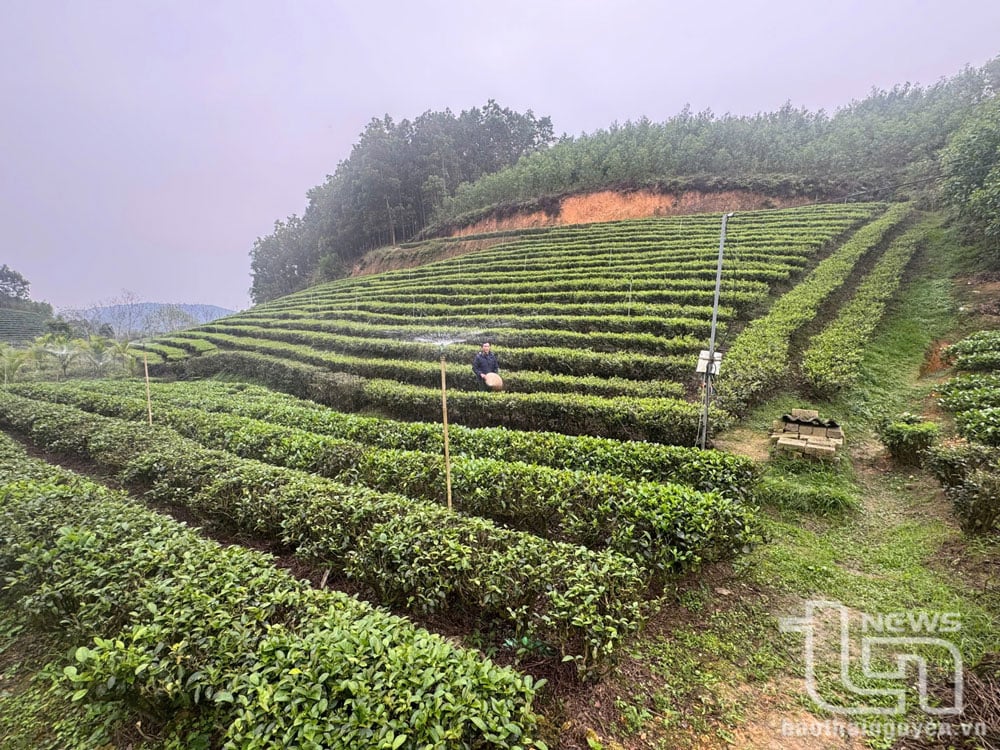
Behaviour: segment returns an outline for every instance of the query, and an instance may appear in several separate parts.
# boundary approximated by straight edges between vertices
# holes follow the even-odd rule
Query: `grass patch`
[[[874,430],[880,420],[908,410],[931,386],[919,384],[920,369],[931,345],[954,328],[957,323],[952,276],[954,269],[962,264],[965,250],[952,231],[938,230],[929,233],[930,241],[914,264],[914,274],[891,307],[889,313],[867,351],[857,386],[839,400],[835,408],[843,410],[844,416]]]
[[[853,478],[849,462],[817,461],[775,454],[770,460],[764,470],[759,487],[758,496],[763,504],[783,510],[813,513],[824,515],[839,513],[860,507],[860,492]]]
[[[649,671],[635,684],[623,686],[618,695],[633,695],[630,700],[617,699],[616,706],[620,713],[616,734],[622,741],[641,734],[645,747],[670,748],[728,743],[756,700],[749,686],[767,681],[789,667],[791,641],[780,634],[775,638],[776,620],[767,607],[753,597],[720,600],[716,592],[703,586],[680,594],[678,609],[694,608],[695,622],[674,626],[670,632],[637,643],[630,657]]]

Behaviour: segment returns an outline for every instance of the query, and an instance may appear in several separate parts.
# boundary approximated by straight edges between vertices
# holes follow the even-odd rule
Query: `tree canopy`
[[[841,197],[854,191],[881,197],[899,185],[936,176],[938,153],[975,108],[1000,88],[1000,57],[981,69],[966,69],[956,76],[925,88],[904,83],[889,90],[873,89],[867,97],[837,110],[833,115],[794,108],[787,103],[776,111],[748,116],[716,115],[710,111],[695,113],[687,108],[661,124],[642,119],[560,142],[550,149],[526,156],[515,165],[461,186],[444,204],[436,219],[442,223],[467,219],[498,205],[527,203],[544,196],[607,188],[652,186],[684,176],[688,183],[781,190],[792,184],[827,186],[828,197]]]
[[[395,122],[388,116],[371,120],[347,159],[322,184],[310,190],[305,215],[275,222],[273,233],[257,239],[251,252],[252,299],[257,304],[348,273],[356,260],[368,250],[469,222],[494,212],[522,207],[537,209],[565,194],[610,188],[701,189],[744,188],[773,195],[803,194],[830,199],[855,195],[880,199],[909,184],[933,184],[941,178],[941,151],[970,116],[1000,89],[1000,57],[979,69],[970,68],[928,87],[902,84],[889,90],[873,89],[867,97],[828,114],[785,105],[775,111],[745,117],[684,110],[660,124],[644,119],[555,142],[550,118],[512,112],[493,101],[459,114],[429,111],[412,121]],[[964,213],[994,234],[1000,229],[989,222],[998,213],[997,173],[977,175],[965,170],[980,190],[961,197]],[[977,158],[957,135],[948,157],[956,180],[965,159],[969,168]],[[951,184],[955,197],[973,183],[958,181]]]
[[[1000,98],[994,98],[983,105],[956,133],[943,153],[942,164],[946,178],[944,193],[946,199],[966,222],[968,227],[981,236],[994,261],[1000,261]]]
[[[30,282],[19,272],[11,268],[6,263],[0,266],[0,308],[23,310],[37,314],[43,320],[51,318],[53,310],[49,303],[32,301],[30,297]]]
[[[520,157],[549,145],[554,139],[551,121],[548,117],[537,118],[530,110],[521,115],[490,100],[484,107],[467,110],[456,116],[450,110],[424,113],[412,121],[395,122],[388,115],[370,120],[348,157],[323,184],[309,190],[306,214],[277,221],[271,234],[257,239],[251,252],[252,286],[250,291],[253,301],[258,303],[300,289],[317,280],[335,278],[344,274],[355,260],[372,248],[405,240],[416,234],[457,187],[515,163]]]
[[[30,284],[18,271],[11,269],[8,265],[4,264],[0,267],[0,297],[6,299],[0,301],[8,301],[12,300],[27,301],[29,297]]]

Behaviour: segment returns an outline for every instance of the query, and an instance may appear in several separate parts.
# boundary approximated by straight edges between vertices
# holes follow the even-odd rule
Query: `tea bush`
[[[554,651],[576,662],[582,674],[588,674],[614,653],[626,637],[639,626],[646,575],[631,559],[611,552],[599,553],[500,528],[485,520],[461,516],[436,505],[347,485],[203,448],[164,428],[124,422],[8,394],[0,400],[0,423],[23,432],[44,447],[51,447],[45,436],[73,435],[77,453],[99,462],[113,443],[116,463],[110,465],[128,485],[144,490],[151,499],[188,506],[205,517],[222,520],[229,529],[260,534],[328,567],[346,566],[349,575],[389,595],[392,601],[423,611],[451,608],[476,613],[542,640],[551,640]],[[409,526],[415,524],[428,530],[429,557],[414,559],[403,568],[381,569],[358,561],[369,550],[413,547]],[[516,592],[528,599],[522,608],[510,607]]]
[[[939,439],[940,427],[936,422],[924,420],[914,415],[904,414],[895,420],[883,425],[879,431],[881,439],[886,446],[895,462],[905,466],[918,466],[922,463],[924,454]]]
[[[2,600],[32,614],[39,626],[60,630],[67,638],[90,643],[78,647],[59,687],[76,700],[108,705],[124,704],[140,715],[162,721],[183,712],[190,718],[183,726],[211,727],[211,745],[235,749],[282,746],[337,748],[383,745],[393,747],[545,748],[531,738],[536,720],[530,708],[536,687],[531,678],[501,667],[343,594],[313,590],[272,565],[270,557],[235,546],[223,547],[197,536],[181,524],[148,511],[120,494],[28,458],[5,437],[0,438],[0,539],[0,570],[9,581]],[[183,745],[205,740],[180,733],[173,741]]]

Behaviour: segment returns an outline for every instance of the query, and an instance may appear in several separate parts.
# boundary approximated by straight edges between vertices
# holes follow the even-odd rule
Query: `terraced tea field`
[[[326,571],[393,610],[480,632],[506,651],[522,643],[551,670],[571,667],[580,680],[598,676],[644,622],[659,586],[710,561],[731,556],[756,539],[754,507],[747,502],[754,472],[749,460],[711,451],[539,433],[521,436],[502,429],[455,429],[454,510],[445,506],[439,427],[351,416],[260,387],[206,382],[152,384],[155,425],[150,427],[143,384],[126,381],[12,384],[0,397],[0,426],[46,454],[85,463],[95,473],[114,476],[136,498],[185,512],[224,536],[280,550],[306,568]],[[23,448],[4,442],[4,488],[0,493],[0,534],[6,541],[0,567],[13,582],[14,599],[31,607],[48,597],[49,628],[70,617],[73,636],[87,642],[72,673],[76,699],[133,701],[152,695],[161,715],[183,706],[196,707],[242,742],[248,732],[294,744],[311,735],[330,738],[339,732],[399,748],[464,737],[476,747],[533,747],[532,681],[383,615],[354,599],[311,592],[270,568],[267,558],[227,553],[147,511],[132,499],[23,455]],[[307,661],[315,682],[297,701],[309,720],[259,710],[238,696],[262,690],[279,697],[301,683]],[[333,652],[327,633],[360,646],[356,658]],[[345,684],[364,686],[364,693],[345,700]],[[240,610],[247,596],[255,602],[249,622]],[[196,561],[208,557],[219,560],[201,571]],[[400,694],[391,707],[383,705],[385,694]],[[275,628],[289,636],[274,647]],[[134,550],[124,561],[115,550]]]
[[[523,231],[479,237],[494,243],[486,249],[421,267],[327,283],[145,346],[164,369],[195,376],[231,371],[349,411],[372,410],[399,419],[434,420],[440,408],[440,357],[445,356],[453,421],[470,426],[502,426],[692,445],[697,434],[698,406],[691,402],[697,353],[708,345],[719,238],[719,216],[697,215]],[[738,413],[756,395],[744,382],[760,380],[755,369],[762,361],[784,363],[790,336],[810,321],[823,302],[853,281],[862,264],[874,261],[912,213],[906,205],[838,204],[739,214],[730,219],[719,322],[721,346],[749,350],[724,367],[720,389],[736,395],[726,406]],[[806,291],[793,306],[797,312],[779,326],[773,313],[766,325],[772,340],[765,355],[758,343],[741,344],[736,334],[771,305],[775,295],[805,280]],[[499,353],[505,393],[480,393],[469,364],[484,339]],[[729,418],[719,411],[712,422],[723,427]],[[435,240],[438,246],[471,239]]]
[[[490,652],[510,665],[580,686],[599,680],[624,656],[664,598],[712,562],[734,560],[762,541],[754,462],[743,456],[691,448],[698,429],[694,362],[708,341],[720,220],[714,214],[482,235],[483,250],[420,267],[324,284],[222,320],[143,344],[156,373],[180,378],[146,385],[137,379],[14,383],[0,391],[0,428],[22,443],[3,437],[0,500],[0,570],[11,584],[4,595],[46,632],[82,645],[66,670],[70,697],[112,725],[123,716],[196,717],[173,738],[183,746],[267,747],[547,747],[541,737],[559,735],[533,712],[537,681],[483,657]],[[819,394],[851,387],[870,336],[932,226],[905,204],[842,204],[740,214],[729,220],[719,339],[725,355],[713,425],[726,426],[789,378]],[[506,391],[479,392],[469,364],[483,339],[498,350]],[[440,392],[442,357],[447,370],[451,460],[446,473]],[[223,547],[144,507],[146,503],[193,521],[233,545]],[[315,583],[311,588],[240,544],[269,550]],[[83,467],[89,479],[27,456],[24,445],[43,456]],[[992,339],[955,350],[964,355],[995,347]],[[259,384],[197,379],[220,373]],[[445,639],[414,626],[411,618],[452,637]]]

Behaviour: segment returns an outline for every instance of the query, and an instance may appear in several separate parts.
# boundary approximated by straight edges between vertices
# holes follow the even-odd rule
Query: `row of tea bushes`
[[[965,530],[971,533],[994,533],[1000,526],[1000,472],[1000,331],[990,330],[976,332],[944,350],[944,358],[965,373],[951,379],[939,389],[941,406],[954,412],[957,431],[969,442],[943,444],[930,448],[924,461],[943,485]]]
[[[931,471],[942,485],[952,503],[962,528],[968,533],[979,534],[993,534],[1000,528],[1000,503],[996,502],[1000,494],[1000,447],[974,442],[940,443],[931,447],[923,456],[923,465]]]
[[[957,413],[988,407],[1000,407],[1000,373],[971,372],[962,374],[952,378],[938,390],[941,405],[950,411]]]
[[[155,514],[121,494],[25,455],[9,438],[0,434],[0,572],[7,581],[0,600],[27,613],[39,627],[57,631],[69,642],[80,644],[55,689],[91,704],[94,724],[113,722],[117,706],[128,706],[144,722],[165,725],[164,741],[182,747],[219,747],[231,750],[277,747],[324,748],[545,748],[531,739],[536,721],[530,707],[537,687],[530,678],[506,669],[344,594],[315,590],[276,569],[268,555],[206,540],[171,519]]]
[[[379,327],[339,320],[322,319],[252,318],[241,318],[227,321],[223,327],[210,324],[199,330],[238,334],[245,328],[251,335],[265,329],[320,336],[313,340],[326,349],[360,357],[373,356],[396,359],[437,360],[444,351],[451,359],[470,361],[479,348],[482,339],[503,344],[504,352],[504,365],[520,370],[531,368],[544,361],[543,356],[554,356],[559,360],[582,358],[584,368],[597,354],[662,355],[683,353],[695,350],[705,342],[701,339],[688,335],[666,338],[643,334],[585,334],[570,332],[538,331],[520,331],[516,329],[501,329],[485,332],[442,332],[438,329],[415,325],[388,330]],[[451,343],[441,346],[435,337]]]
[[[700,414],[700,405],[673,398],[609,398],[574,394],[465,392],[448,392],[449,420],[470,427],[503,427],[516,430],[561,432],[570,435],[589,435],[627,440],[641,440],[676,445],[690,445],[696,441]],[[392,418],[407,421],[436,421],[441,416],[441,393],[439,388],[412,386],[385,379],[365,379],[339,376],[314,365],[253,352],[219,352],[181,362],[158,365],[150,370],[153,375],[187,378],[235,375],[305,398],[310,398],[343,411],[373,410]],[[731,417],[714,408],[711,414],[712,424],[723,430],[732,421]]]
[[[61,405],[33,400],[7,393],[0,400],[0,423],[27,436],[39,447],[89,458],[153,500],[185,506],[201,516],[222,522],[230,532],[249,533],[280,544],[315,563],[342,570],[348,577],[369,586],[382,602],[425,613],[451,611],[482,618],[542,642],[586,675],[610,657],[639,625],[647,576],[633,560],[613,552],[599,552],[497,527],[487,520],[459,515],[435,504],[343,484],[304,473],[239,458],[228,452],[207,449],[164,428],[103,417]]]
[[[459,389],[474,390],[476,386],[470,364],[480,346],[455,345],[443,350],[441,346],[430,344],[409,344],[406,354],[389,350],[384,341],[375,343],[383,352],[373,351],[361,341],[350,343],[332,341],[329,335],[293,329],[238,326],[226,324],[206,324],[197,335],[223,349],[252,351],[279,355],[321,365],[336,371],[371,378],[395,377],[399,381],[419,385],[428,385],[439,379],[439,359],[443,352],[452,360],[462,362],[462,367],[452,369],[451,380]],[[548,347],[504,351],[503,369],[575,376],[619,377],[633,379],[664,379],[680,376],[693,371],[696,359],[692,352],[654,356],[649,354],[595,352],[590,350]]]
[[[486,458],[472,459],[456,456],[451,463],[451,490],[456,509],[541,536],[594,549],[611,549],[629,556],[657,576],[696,568],[704,559],[731,556],[754,541],[754,509],[714,493],[702,493],[677,485],[633,481],[612,475],[565,470]],[[157,404],[157,420],[205,446],[339,480],[442,504],[447,500],[443,458],[423,452],[367,447],[358,443],[239,416],[189,409],[163,407]],[[145,421],[148,409],[145,400],[62,386],[41,385],[13,386],[13,391],[31,398],[63,403],[107,416]]]
[[[668,354],[682,352],[702,345],[702,338],[689,334],[668,338],[647,333],[581,332],[538,329],[519,329],[494,326],[472,332],[475,339],[502,342],[504,347],[523,348],[543,346],[567,348],[586,348],[600,352],[628,351],[649,354]],[[326,333],[336,337],[367,341],[369,346],[376,346],[375,341],[382,339],[382,346],[401,346],[400,342],[433,342],[439,339],[450,341],[469,340],[470,332],[456,329],[451,331],[429,326],[414,324],[388,329],[370,324],[331,318],[313,318],[295,315],[288,311],[282,315],[271,316],[250,311],[230,320],[231,324],[283,328]],[[422,350],[426,358],[440,353],[440,346],[432,344],[437,350],[426,348]]]
[[[802,357],[801,371],[808,385],[818,394],[829,397],[852,385],[859,375],[865,346],[882,319],[886,306],[896,293],[906,268],[920,245],[937,222],[932,219],[920,223],[893,241],[871,271],[859,285],[850,301],[843,305],[834,320],[820,333],[812,338]]]
[[[590,395],[606,397],[626,396],[638,398],[679,397],[685,393],[684,385],[676,382],[663,380],[635,380],[619,377],[577,376],[553,374],[534,371],[521,371],[512,377],[508,375],[505,381],[505,391],[525,393],[584,393]],[[218,351],[218,347],[197,334],[191,335],[182,332],[158,340],[185,349],[192,355],[204,354],[210,351]],[[471,381],[470,369],[463,366],[460,374],[468,386]],[[455,373],[455,364],[449,366],[449,373]],[[163,359],[157,358],[155,363],[161,363]]]
[[[489,299],[483,304],[481,294],[468,290],[464,296],[423,292],[410,288],[398,295],[405,305],[416,306],[418,316],[426,310],[437,311],[439,306],[451,308],[458,306],[473,312],[484,307],[502,313],[512,308],[543,308],[550,305],[609,305],[624,309],[629,305],[711,305],[714,293],[713,281],[697,279],[693,282],[665,280],[655,289],[626,288],[622,291],[552,291],[543,285],[518,293],[500,294],[491,290]],[[734,281],[727,288],[727,303],[739,310],[756,303],[767,296],[769,287],[766,283],[755,281]],[[385,304],[394,304],[390,299],[371,298],[358,294],[343,298],[339,304],[355,310],[381,310]],[[332,306],[325,300],[322,305],[328,309]]]
[[[709,267],[678,268],[676,263],[657,268],[648,263],[643,270],[612,278],[602,274],[543,280],[536,275],[521,274],[490,286],[489,292],[496,300],[507,295],[523,295],[529,292],[543,291],[548,294],[570,294],[570,302],[582,297],[590,298],[594,295],[617,295],[658,293],[669,295],[671,290],[712,288],[715,275]],[[443,296],[455,299],[473,292],[460,278],[439,277],[410,283],[403,278],[396,279],[394,284],[357,284],[324,294],[323,300],[339,300],[349,305],[366,298],[376,298],[397,286],[405,294],[412,294],[424,299],[429,295]],[[736,289],[766,291],[769,282],[786,280],[791,268],[751,261],[740,266],[733,283]]]
[[[991,372],[1000,370],[1000,330],[985,330],[971,334],[961,341],[946,348],[943,353],[944,358],[953,364],[958,369],[965,371]]]
[[[987,445],[1000,446],[1000,331],[984,330],[972,334],[945,349],[943,353],[944,359],[966,373],[951,380],[940,389],[942,405],[955,413],[956,425],[960,434],[969,440]]]
[[[534,311],[524,311],[515,318],[501,319],[488,314],[471,315],[452,310],[445,314],[415,318],[410,314],[378,314],[349,310],[332,311],[321,307],[314,309],[285,309],[271,312],[260,307],[247,313],[224,319],[229,324],[245,320],[252,322],[260,316],[270,319],[295,320],[300,319],[329,321],[335,324],[362,325],[391,334],[395,331],[418,327],[436,338],[442,335],[447,338],[454,332],[460,332],[463,336],[494,328],[506,330],[567,332],[585,334],[649,334],[667,339],[685,335],[708,337],[710,331],[710,313],[706,316],[700,308],[696,310],[683,308],[670,315],[638,315],[634,310],[627,314],[607,315],[593,315],[571,314],[562,311],[550,314],[540,314]],[[727,308],[724,303],[720,308],[720,321],[732,315],[732,310]],[[190,336],[197,336],[198,328],[184,332]]]
[[[778,300],[766,315],[753,321],[735,340],[727,353],[717,383],[718,401],[721,407],[735,414],[745,413],[749,406],[781,384],[789,373],[790,343],[793,334],[814,318],[821,304],[846,282],[862,258],[877,250],[889,234],[904,222],[913,212],[909,204],[894,204],[880,217],[860,229],[831,255],[821,262],[806,278]]]
[[[714,491],[752,504],[757,467],[748,457],[712,450],[548,432],[530,432],[500,428],[472,428],[452,424],[450,431],[451,455],[515,461],[558,468],[616,474],[637,480],[677,483],[705,491]],[[444,447],[440,423],[395,421],[334,411],[316,403],[257,386],[204,380],[152,383],[152,392],[157,402],[209,411],[226,412],[378,447],[428,452],[440,455]],[[109,394],[144,397],[145,387],[137,381],[81,381],[79,387]]]

